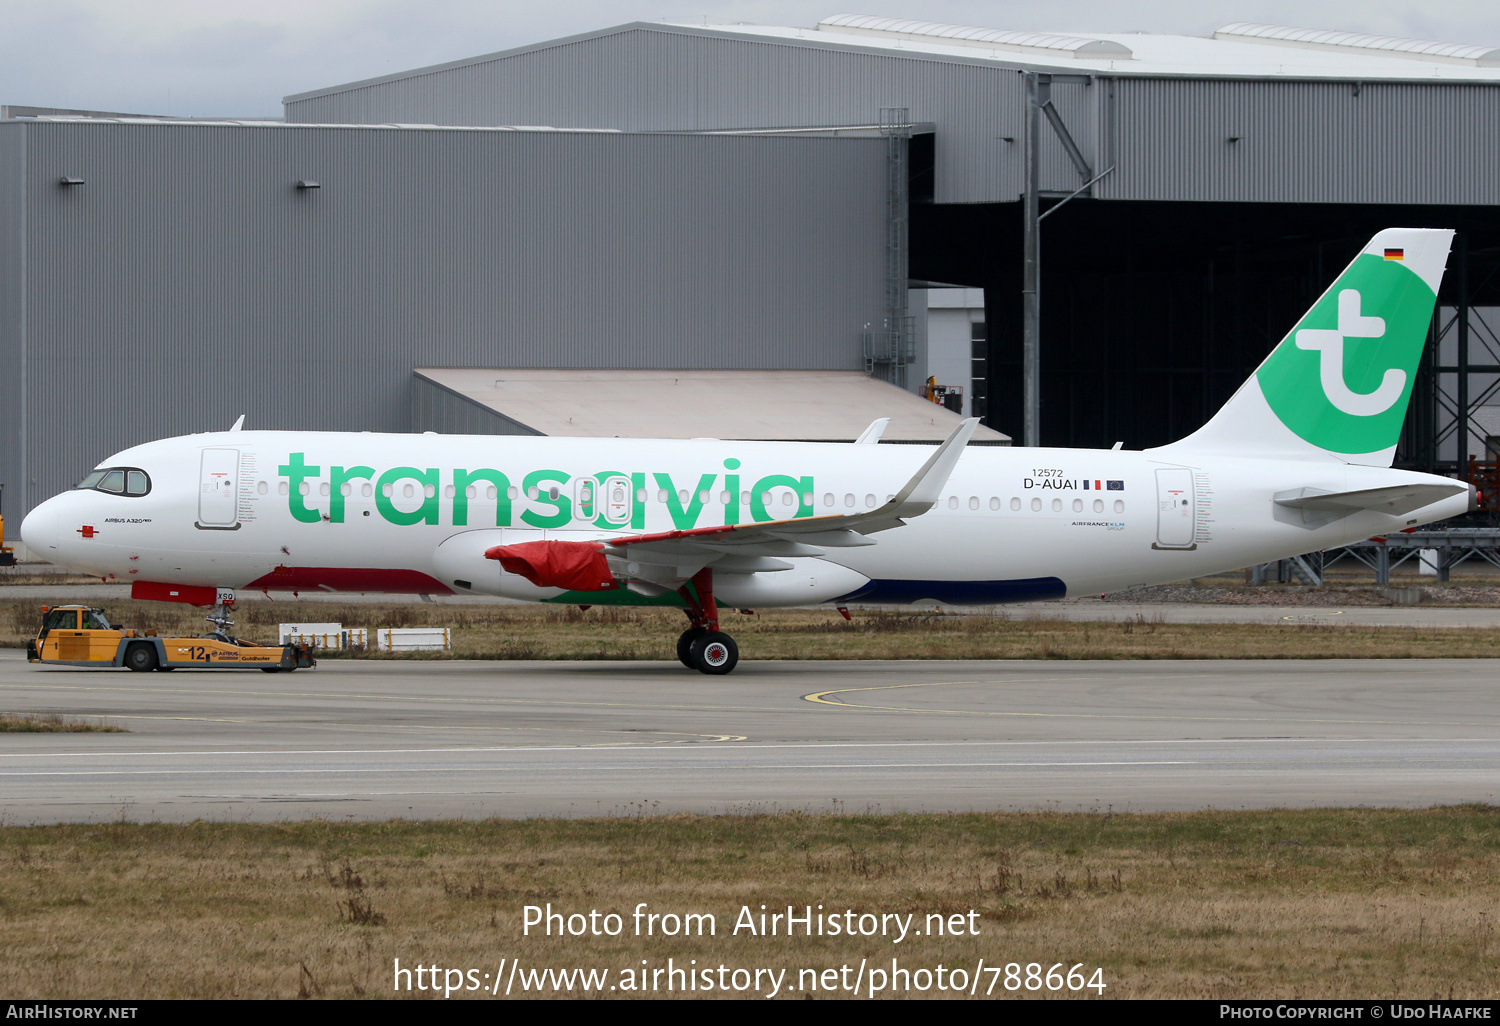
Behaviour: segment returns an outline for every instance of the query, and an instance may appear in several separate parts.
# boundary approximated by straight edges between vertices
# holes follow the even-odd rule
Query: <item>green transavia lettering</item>
[[[726,473],[704,472],[691,481],[676,481],[670,473],[609,471],[577,476],[555,469],[535,469],[517,478],[495,468],[392,467],[383,471],[364,465],[328,465],[307,464],[305,452],[293,452],[277,468],[292,517],[301,523],[346,523],[351,502],[397,526],[440,526],[446,520],[453,527],[506,527],[522,525],[541,530],[588,524],[607,529],[645,529],[647,508],[654,500],[664,506],[675,530],[813,516],[816,486],[812,475],[767,474],[746,485],[737,458],[723,460]]]

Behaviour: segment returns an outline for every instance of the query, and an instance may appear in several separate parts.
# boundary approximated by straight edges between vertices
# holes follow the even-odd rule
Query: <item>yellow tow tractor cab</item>
[[[233,623],[222,615],[207,617],[216,630],[197,638],[161,637],[153,630],[139,631],[113,626],[101,610],[80,605],[42,606],[42,623],[37,637],[27,642],[28,662],[103,668],[127,667],[136,672],[190,668],[257,669],[271,673],[317,665],[307,645],[262,646],[232,638],[226,631]]]

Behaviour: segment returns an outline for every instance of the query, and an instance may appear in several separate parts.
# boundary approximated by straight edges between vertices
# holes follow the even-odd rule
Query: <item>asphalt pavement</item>
[[[0,734],[0,814],[5,822],[357,819],[821,810],[1175,809],[1495,802],[1500,788],[1500,704],[1495,701],[1496,663],[1483,660],[1413,660],[997,662],[743,662],[731,676],[711,679],[673,664],[632,662],[333,661],[293,674],[184,670],[143,674],[29,666],[15,650],[0,651],[0,711],[59,713],[118,724],[129,734]]]

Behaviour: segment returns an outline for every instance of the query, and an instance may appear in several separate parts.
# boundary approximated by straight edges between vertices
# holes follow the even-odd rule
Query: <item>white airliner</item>
[[[977,421],[965,421],[937,450],[878,445],[879,421],[854,444],[260,431],[234,430],[150,442],[111,456],[74,488],[34,508],[21,527],[30,551],[57,564],[134,584],[134,596],[214,605],[237,589],[491,595],[553,603],[667,605],[683,608],[692,623],[677,645],[683,664],[707,673],[728,673],[739,658],[733,640],[719,629],[718,606],[763,607],[855,602],[985,604],[1104,593],[1136,585],[1175,581],[1349,543],[1470,510],[1473,489],[1451,479],[1390,468],[1453,233],[1446,230],[1392,229],[1379,232],[1216,416],[1182,441],[1147,451],[965,447]]]

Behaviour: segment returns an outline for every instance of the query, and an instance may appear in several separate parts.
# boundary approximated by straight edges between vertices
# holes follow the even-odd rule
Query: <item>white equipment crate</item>
[[[362,628],[345,628],[339,623],[303,623],[299,624],[280,624],[279,629],[280,644],[306,644],[316,649],[335,650],[367,645],[367,630]]]
[[[404,629],[377,629],[377,650],[389,652],[418,651],[436,651],[449,650],[451,646],[451,634],[449,628],[408,628]]]

